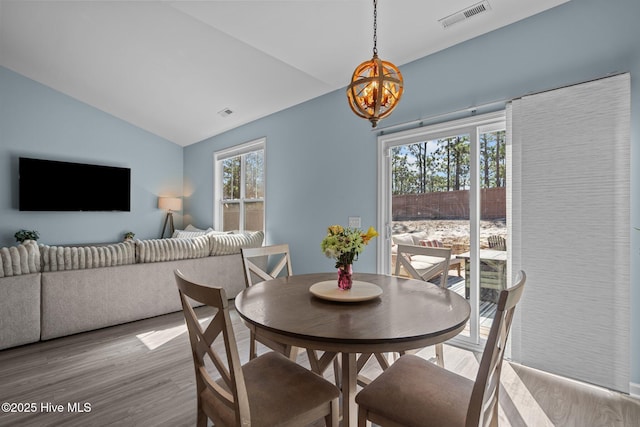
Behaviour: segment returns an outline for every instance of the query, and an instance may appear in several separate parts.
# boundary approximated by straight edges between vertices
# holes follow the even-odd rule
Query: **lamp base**
[[[169,223],[169,237],[171,237],[175,231],[174,227],[173,216],[171,211],[168,211],[166,216],[165,219],[163,227],[161,237],[159,238],[164,238],[165,231],[167,227],[167,223]]]

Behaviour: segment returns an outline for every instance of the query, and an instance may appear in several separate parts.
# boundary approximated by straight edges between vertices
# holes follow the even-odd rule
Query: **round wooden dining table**
[[[403,351],[421,348],[445,341],[455,336],[463,330],[470,316],[470,306],[464,298],[457,294],[428,282],[386,275],[361,273],[354,274],[354,292],[358,287],[379,288],[381,294],[361,301],[349,302],[349,291],[344,291],[344,299],[311,292],[312,286],[322,282],[335,281],[337,289],[337,275],[330,273],[318,273],[291,276],[273,279],[256,284],[242,291],[235,299],[235,307],[244,322],[255,334],[257,338],[263,337],[285,344],[302,348],[323,351],[326,355],[341,354],[341,384],[343,396],[342,407],[343,426],[357,426],[357,409],[355,401],[358,377],[358,356]]]

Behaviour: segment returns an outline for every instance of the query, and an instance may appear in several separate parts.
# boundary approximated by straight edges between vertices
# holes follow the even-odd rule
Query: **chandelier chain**
[[[373,0],[374,6],[374,13],[373,15],[374,19],[373,30],[374,28],[373,37],[373,45],[374,43],[373,50],[373,55],[377,55],[378,51],[377,50],[377,0]]]

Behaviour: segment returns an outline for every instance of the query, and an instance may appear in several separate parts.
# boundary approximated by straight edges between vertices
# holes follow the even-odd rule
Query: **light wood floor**
[[[45,342],[0,351],[0,403],[35,404],[36,413],[0,413],[0,426],[195,426],[195,397],[193,368],[183,315],[179,312],[168,315]],[[571,381],[505,362],[503,367],[500,418],[500,426],[549,426],[578,427],[601,426],[640,426],[640,401],[621,394]],[[473,378],[478,365],[478,356],[470,352],[445,345],[445,362],[448,369]],[[248,359],[248,331],[232,311],[241,356]],[[84,408],[85,403],[90,405],[90,412],[69,412],[69,404]],[[372,376],[380,371],[374,363],[365,367],[367,375]],[[420,353],[427,358],[433,357],[431,348]],[[52,412],[55,407],[49,404],[63,406],[62,412]],[[200,308],[199,312],[206,316],[208,310]]]

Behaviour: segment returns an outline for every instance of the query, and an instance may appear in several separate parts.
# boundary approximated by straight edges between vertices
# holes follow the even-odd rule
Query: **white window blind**
[[[509,268],[510,278],[519,269],[525,270],[528,278],[525,292],[514,322],[512,349],[513,360],[535,368],[625,392],[629,390],[630,351],[629,346],[630,312],[630,78],[628,73],[524,97],[513,101],[507,108],[508,162],[511,166],[509,177],[510,233],[512,237],[512,256]]]

